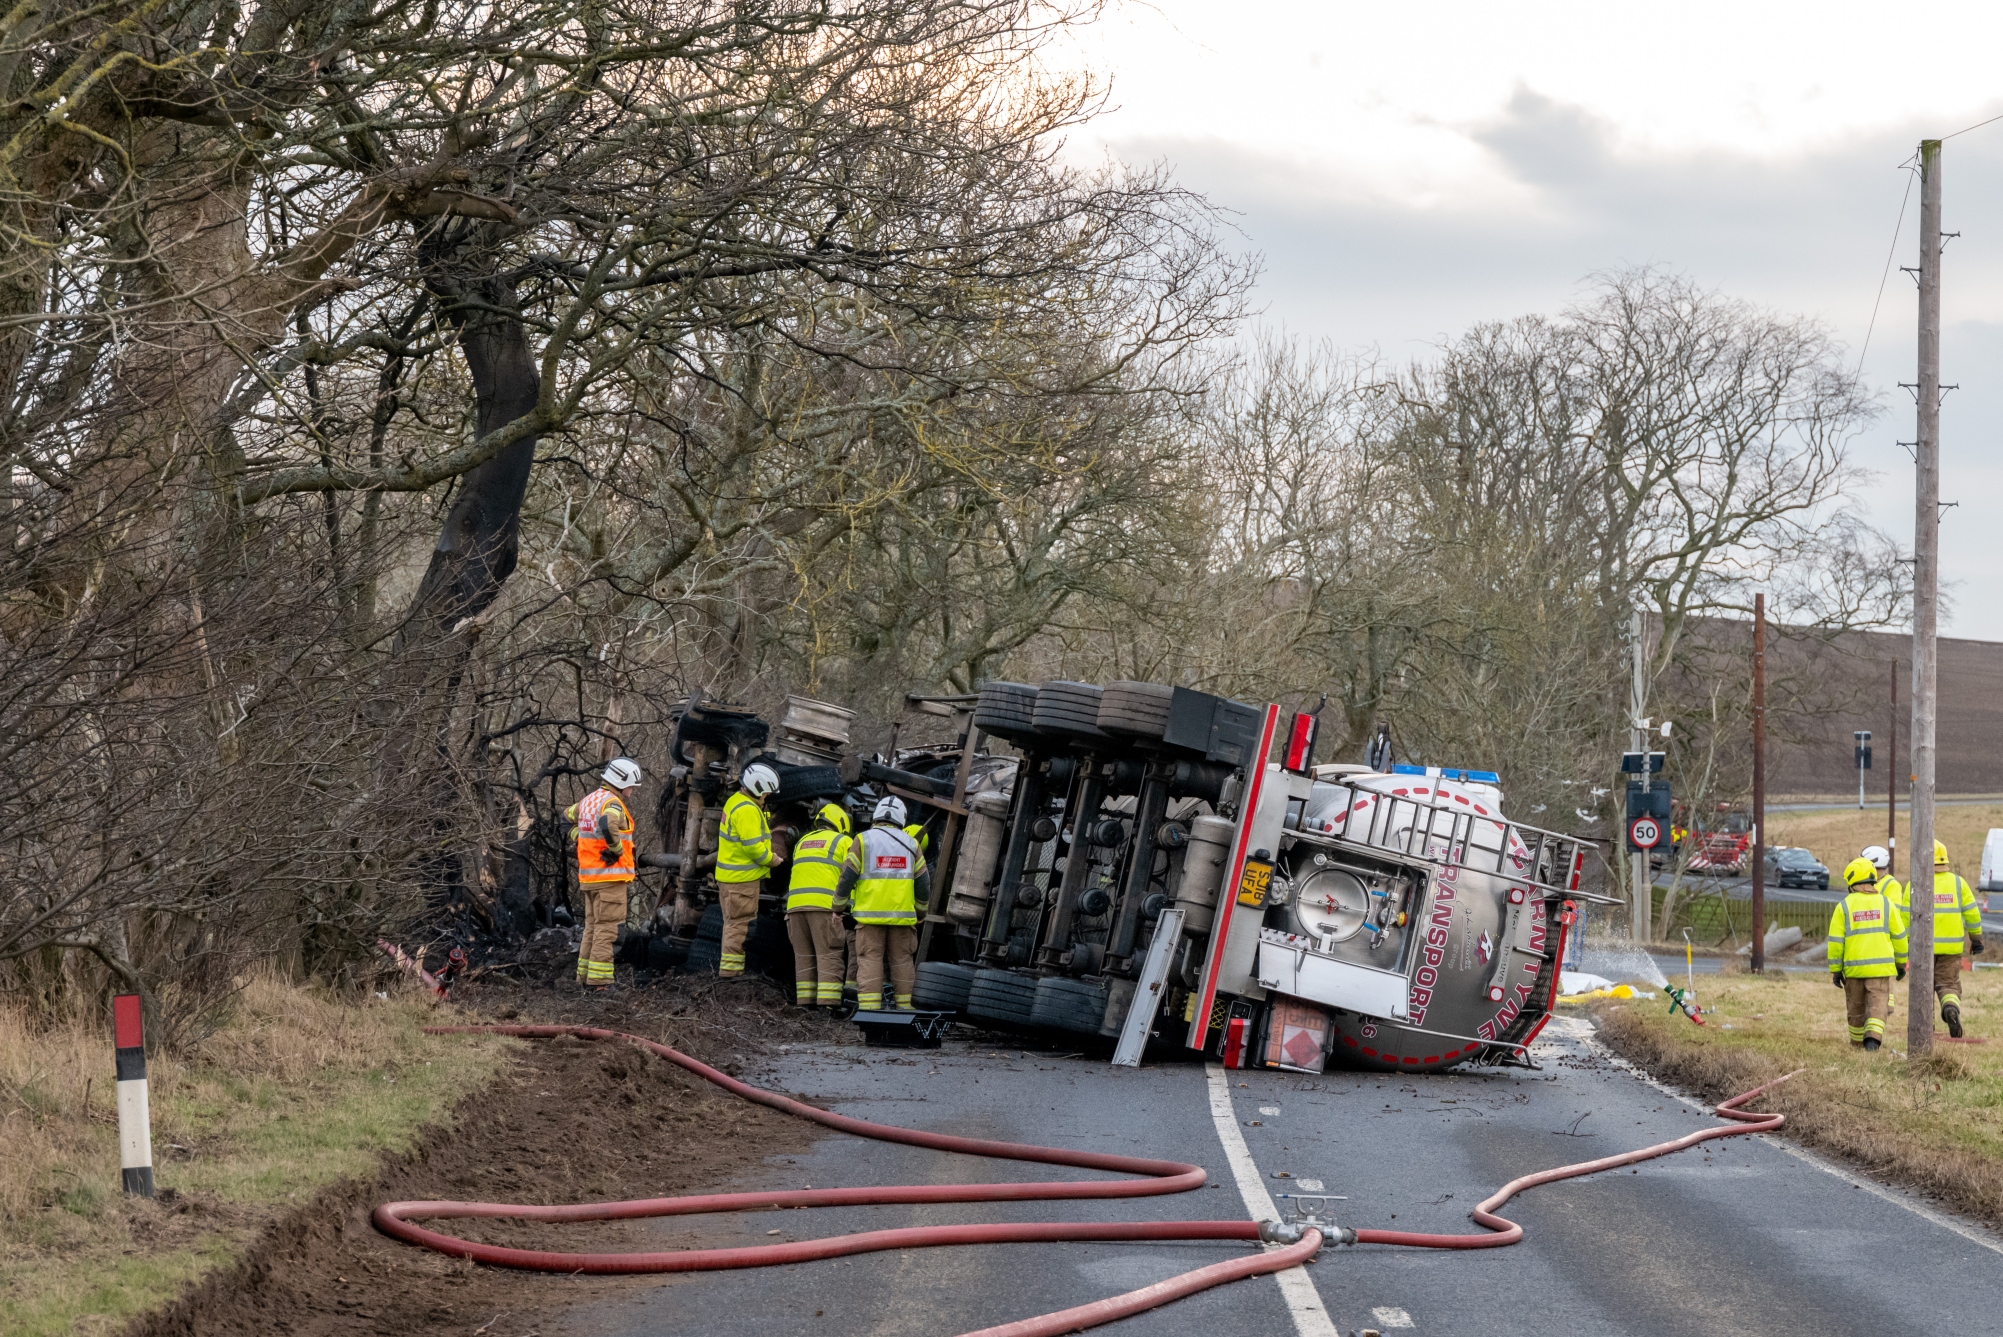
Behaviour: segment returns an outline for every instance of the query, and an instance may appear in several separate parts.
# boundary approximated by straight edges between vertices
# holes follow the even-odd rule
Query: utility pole
[[[1764,971],[1765,903],[1764,860],[1765,758],[1765,598],[1763,592],[1755,595],[1755,616],[1753,632],[1753,775],[1751,869],[1751,914],[1752,918],[1751,969],[1756,974]]]
[[[1644,616],[1638,605],[1631,614],[1632,670],[1630,709],[1630,751],[1642,756],[1642,783],[1647,787],[1651,779],[1647,759],[1648,744],[1642,714],[1645,702],[1646,654],[1644,642]],[[1630,852],[1632,875],[1631,938],[1636,947],[1650,939],[1652,912],[1652,885],[1648,850]]]
[[[1897,743],[1898,698],[1897,687],[1897,661],[1893,660],[1890,665],[1890,713],[1887,772],[1888,794],[1888,848],[1896,857]]]
[[[1940,294],[1942,234],[1941,140],[1931,139],[1920,142],[1921,199],[1917,359],[1918,363],[1914,559],[1914,626],[1912,682],[1912,785],[1908,856],[1910,900],[1908,1054],[1914,1058],[1931,1052],[1935,1013],[1932,896],[1936,766],[1936,738],[1940,356]]]

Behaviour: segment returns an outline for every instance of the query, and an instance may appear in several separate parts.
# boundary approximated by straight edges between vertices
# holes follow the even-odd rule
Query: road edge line
[[[1220,1065],[1206,1064],[1210,1112],[1227,1162],[1248,1214],[1255,1220],[1276,1220],[1280,1217],[1238,1125],[1228,1079]],[[1299,1337],[1342,1337],[1305,1268],[1298,1266],[1273,1274],[1279,1285]],[[1265,1244],[1267,1252],[1285,1246]]]

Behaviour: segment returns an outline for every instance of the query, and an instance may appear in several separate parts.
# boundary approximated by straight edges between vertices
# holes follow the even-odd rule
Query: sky
[[[1592,273],[1633,264],[1661,264],[1731,296],[1822,320],[1851,351],[1885,411],[1852,445],[1852,459],[1871,474],[1855,500],[1864,517],[1909,548],[1912,531],[1912,398],[1916,311],[1914,284],[1897,266],[1917,264],[1917,184],[1885,279],[1916,144],[2003,114],[2003,7],[1949,2],[1927,6],[1927,42],[1897,6],[1840,3],[1630,4],[1441,0],[1402,5],[1274,0],[1116,2],[1066,57],[1109,78],[1111,108],[1070,146],[1082,158],[1170,164],[1179,180],[1227,211],[1242,247],[1264,259],[1255,301],[1264,324],[1400,361],[1421,357],[1475,322],[1562,310]],[[2003,641],[2003,532],[1991,517],[2003,492],[2003,381],[2003,335],[2003,121],[1948,139],[1943,156],[1943,231],[1956,232],[1943,261],[1943,383],[1957,384],[1942,413],[1942,534],[1943,634]]]

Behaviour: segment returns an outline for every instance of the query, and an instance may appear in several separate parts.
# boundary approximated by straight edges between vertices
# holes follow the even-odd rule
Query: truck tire
[[[1039,685],[1032,720],[1038,732],[1059,737],[1100,738],[1105,736],[1098,726],[1101,689],[1095,685],[1054,679]]]
[[[936,1011],[963,1011],[967,1007],[970,990],[977,968],[966,964],[942,962],[926,962],[918,965],[913,993],[913,1003],[919,1010]]]
[[[1031,1014],[1037,987],[1036,979],[993,968],[983,968],[976,971],[969,988],[966,1012],[970,1017],[1024,1026],[1031,1024]]]
[[[1047,977],[1037,982],[1031,1017],[1032,1024],[1078,1033],[1096,1035],[1100,1032],[1107,1004],[1107,993],[1104,987],[1062,977]]]
[[[711,904],[704,911],[699,921],[694,939],[690,943],[680,969],[685,973],[698,974],[712,974],[719,968],[721,954],[722,912],[719,904]]]
[[[973,716],[973,724],[979,730],[1012,741],[1035,737],[1033,714],[1038,694],[1036,687],[1026,684],[1003,682],[991,682],[982,686]]]
[[[1133,681],[1111,683],[1105,688],[1101,700],[1097,723],[1107,733],[1156,741],[1160,740],[1167,729],[1174,688],[1164,685]]]
[[[780,766],[780,785],[770,801],[774,803],[802,802],[812,799],[838,799],[844,792],[839,767],[831,765],[787,766]]]

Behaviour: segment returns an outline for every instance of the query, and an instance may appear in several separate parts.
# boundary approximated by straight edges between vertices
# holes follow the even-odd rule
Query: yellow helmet
[[[1852,860],[1844,867],[1843,874],[1845,884],[1852,887],[1875,882],[1877,875],[1877,870],[1870,860],[1860,857]]]
[[[847,811],[840,805],[833,803],[826,803],[819,811],[817,815],[819,821],[841,834],[846,835],[851,833],[852,825]]]
[[[1947,866],[1949,861],[1947,849],[1941,841],[1937,840],[1934,843],[1934,863],[1937,868]]]

